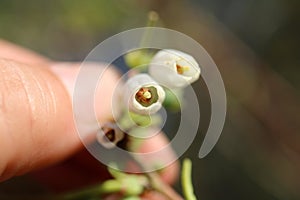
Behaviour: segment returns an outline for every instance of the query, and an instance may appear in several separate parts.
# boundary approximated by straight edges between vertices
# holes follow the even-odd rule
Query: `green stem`
[[[154,11],[150,11],[148,14],[148,19],[146,28],[147,27],[154,27],[159,19],[159,14]],[[146,45],[148,39],[153,37],[152,36],[151,31],[148,30],[150,29],[147,29],[144,34],[141,41],[139,46],[141,47],[145,45]]]
[[[62,196],[61,197],[60,199],[87,199],[88,197],[92,197],[101,196],[101,195],[110,193],[119,192],[122,188],[121,184],[116,180],[111,179],[113,180],[108,180],[103,183],[100,185],[93,186],[79,191],[72,192]]]
[[[192,181],[191,179],[192,163],[190,159],[184,159],[183,163],[181,176],[183,192],[184,196],[186,200],[196,200],[196,196],[194,195]]]
[[[162,194],[170,200],[183,200],[183,198],[173,190],[173,188],[167,184],[163,182],[159,176],[156,172],[148,172],[147,175],[151,181],[151,185],[153,189],[154,189]]]
[[[183,199],[171,186],[167,184],[163,181],[161,179],[157,172],[149,172],[144,174],[149,178],[149,181],[150,187],[155,190],[159,192],[165,196],[168,200],[183,200]],[[143,162],[135,156],[133,154],[133,157],[136,163],[137,164],[143,169],[147,169],[144,162]]]

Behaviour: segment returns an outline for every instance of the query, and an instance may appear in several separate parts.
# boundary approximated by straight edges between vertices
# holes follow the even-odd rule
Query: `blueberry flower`
[[[128,105],[130,111],[133,112],[144,115],[147,115],[152,114],[156,112],[160,109],[165,97],[165,93],[162,87],[149,76],[150,75],[144,74],[139,74],[132,77],[125,83],[124,92],[124,96],[125,104]]]
[[[151,61],[149,65],[149,74],[159,83],[165,86],[170,88],[174,88],[183,87],[194,82],[199,78],[201,69],[195,59],[191,56],[183,52],[177,50],[169,49],[164,49],[157,52]]]
[[[110,149],[116,146],[116,144],[124,138],[124,133],[120,130],[116,124],[112,123],[107,123],[102,126],[102,130],[100,131],[98,131],[97,135],[96,135],[98,143],[99,143],[106,148]]]

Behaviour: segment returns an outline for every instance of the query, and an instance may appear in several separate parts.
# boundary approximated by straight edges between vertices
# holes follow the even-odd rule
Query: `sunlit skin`
[[[2,102],[6,103],[0,110],[0,148],[1,152],[0,161],[0,181],[4,181],[12,177],[30,172],[36,169],[48,168],[35,173],[35,177],[44,185],[49,187],[54,191],[60,191],[83,187],[86,184],[96,183],[107,177],[103,166],[85,150],[78,136],[74,123],[71,98],[73,89],[77,75],[80,69],[80,63],[55,62],[16,45],[0,40],[0,87]],[[105,74],[103,82],[105,86],[96,91],[96,101],[101,103],[96,106],[96,114],[100,121],[105,121],[111,119],[111,112],[110,108],[114,85],[119,79],[119,74],[114,70],[108,70]],[[169,142],[163,134],[158,134],[157,136],[145,141],[138,152],[151,152],[164,146]],[[178,172],[178,163],[176,162],[161,172],[161,177],[168,183],[174,182]],[[144,99],[150,96],[146,93]],[[167,156],[172,156],[172,150]]]

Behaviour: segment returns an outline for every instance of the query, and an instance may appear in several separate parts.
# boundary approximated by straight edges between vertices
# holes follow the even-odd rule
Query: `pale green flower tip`
[[[123,190],[125,195],[128,196],[136,196],[141,194],[144,190],[144,185],[139,178],[139,176],[132,175],[128,175],[127,178],[123,179],[122,180]]]
[[[113,179],[109,179],[111,180],[108,180],[104,182],[100,185],[99,190],[104,193],[108,193],[119,192],[122,188],[122,183],[120,181]]]
[[[144,191],[144,187],[148,184],[148,179],[144,176],[140,175],[128,174],[124,172],[120,171],[115,168],[117,168],[115,163],[110,163],[108,170],[111,175],[115,178],[104,182],[101,186],[102,189],[105,189],[105,191],[110,191],[115,189],[115,190],[119,189],[118,191],[122,192],[125,196],[135,196],[139,195]]]
[[[136,113],[130,112],[129,114],[131,119],[133,120],[135,124],[139,126],[146,127],[150,125],[151,125],[151,121],[152,121],[150,116],[148,115],[141,115]]]
[[[145,66],[150,63],[151,60],[153,56],[146,52],[142,50],[138,50],[127,53],[124,57],[124,60],[127,66],[130,68],[142,67],[142,69],[144,65]]]

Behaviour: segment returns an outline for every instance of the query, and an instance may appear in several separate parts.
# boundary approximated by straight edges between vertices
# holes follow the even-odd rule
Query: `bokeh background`
[[[216,63],[223,77],[228,97],[228,110],[226,122],[222,135],[214,150],[205,159],[199,159],[197,155],[208,123],[210,109],[209,98],[202,80],[194,86],[198,93],[201,110],[200,130],[196,140],[183,157],[190,157],[193,161],[193,179],[197,196],[202,200],[233,199],[254,200],[300,200],[300,100],[299,96],[300,80],[300,2],[296,0],[144,0],[63,0],[41,1],[33,0],[22,1],[12,0],[0,0],[0,37],[36,51],[56,60],[73,61],[81,61],[94,46],[108,37],[121,31],[146,25],[148,11],[154,10],[159,13],[161,20],[159,25],[185,33],[199,42],[208,52]],[[0,183],[0,197],[18,193],[34,195],[46,190],[28,175]],[[178,183],[175,187],[180,191]]]

